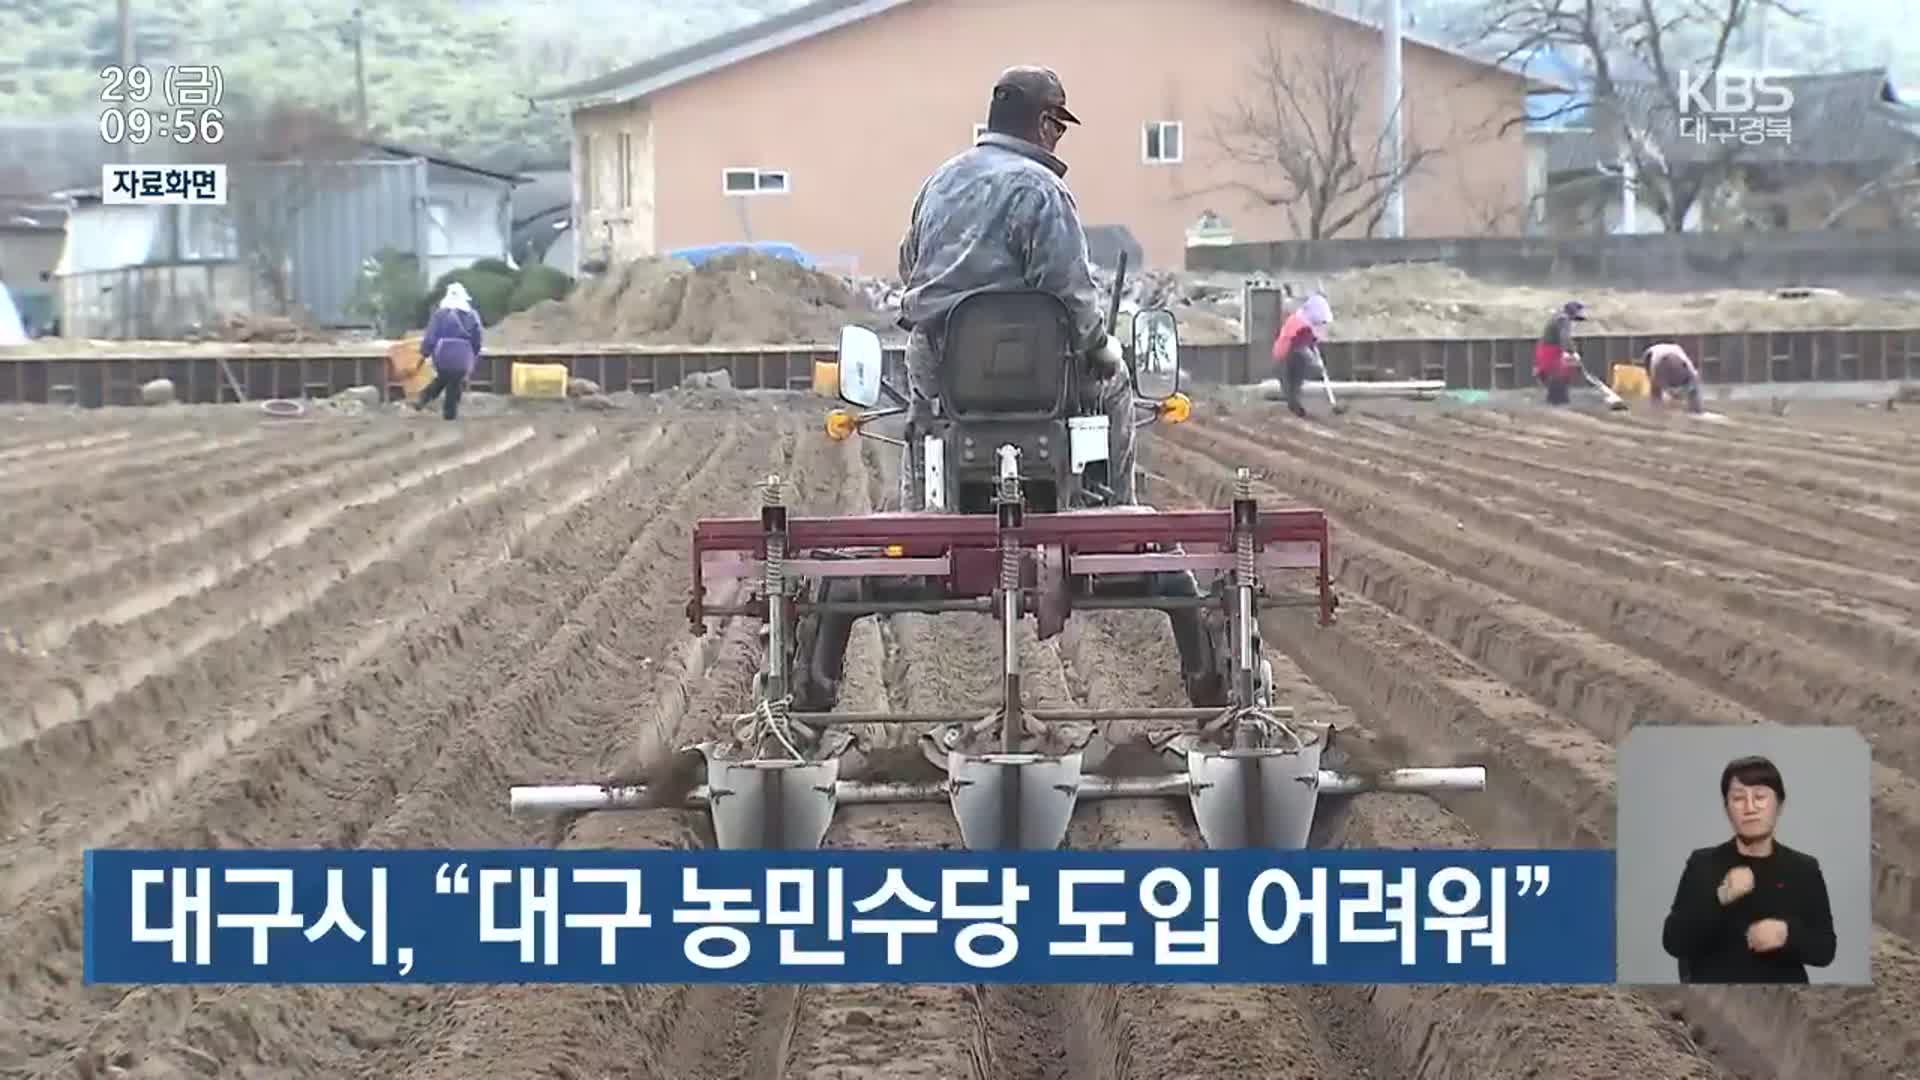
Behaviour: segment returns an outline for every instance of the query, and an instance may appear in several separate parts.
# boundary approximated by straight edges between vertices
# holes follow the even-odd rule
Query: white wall
[[[435,166],[430,170],[428,204],[426,208],[424,264],[430,280],[484,258],[509,260],[510,187],[501,181],[459,173]]]

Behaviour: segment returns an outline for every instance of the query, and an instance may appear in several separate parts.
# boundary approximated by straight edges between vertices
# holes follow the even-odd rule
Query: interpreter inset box
[[[1852,728],[1821,726],[1734,726],[1637,726],[1622,743],[1618,756],[1616,932],[1617,980],[1629,984],[1866,984],[1870,982],[1871,912],[1871,757],[1868,743]]]

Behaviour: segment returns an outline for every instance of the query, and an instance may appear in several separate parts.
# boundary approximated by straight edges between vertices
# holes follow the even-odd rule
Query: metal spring
[[[1236,572],[1241,583],[1250,584],[1254,582],[1257,567],[1252,533],[1248,530],[1240,532],[1236,539]],[[1239,501],[1250,501],[1253,497],[1253,484],[1250,470],[1244,467],[1237,470],[1235,482],[1235,498]]]
[[[1021,583],[1021,568],[1019,555],[1017,550],[1009,548],[1002,552],[1000,570],[1000,588],[1009,591],[1017,590]]]

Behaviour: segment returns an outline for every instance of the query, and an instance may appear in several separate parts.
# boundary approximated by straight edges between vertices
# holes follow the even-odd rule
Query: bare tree
[[[299,239],[301,217],[325,192],[342,189],[354,181],[349,163],[364,156],[362,137],[332,112],[292,101],[279,101],[259,110],[242,105],[229,119],[226,135],[211,154],[204,150],[194,155],[197,161],[217,161],[229,166],[229,222],[239,258],[250,263],[260,284],[266,289],[279,314],[290,314],[294,299],[293,258]]]
[[[1621,180],[1655,207],[1667,231],[1681,231],[1695,207],[1711,200],[1736,167],[1744,146],[1735,138],[1717,142],[1705,155],[1678,153],[1685,103],[1682,75],[1716,77],[1726,65],[1740,30],[1766,9],[1797,20],[1802,14],[1785,0],[1496,0],[1480,38],[1504,44],[1507,59],[1531,54],[1543,48],[1571,50],[1585,60],[1591,75],[1590,101],[1569,104],[1590,109],[1595,131],[1609,137],[1624,165]]]
[[[1394,161],[1379,111],[1367,103],[1377,100],[1382,80],[1378,66],[1330,31],[1285,52],[1269,36],[1250,76],[1251,91],[1213,118],[1211,142],[1238,174],[1258,177],[1213,186],[1241,190],[1269,206],[1283,207],[1297,237],[1312,240],[1332,238],[1357,225],[1365,235],[1374,236],[1388,209],[1390,192],[1413,176],[1439,152],[1406,137],[1398,163]]]

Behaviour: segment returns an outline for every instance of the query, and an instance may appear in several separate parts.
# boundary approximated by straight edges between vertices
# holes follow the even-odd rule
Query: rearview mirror
[[[844,401],[861,408],[872,408],[879,400],[882,377],[883,351],[879,337],[874,331],[861,327],[843,327],[839,355],[839,392]]]
[[[1179,390],[1179,375],[1177,327],[1173,313],[1164,309],[1149,309],[1138,312],[1133,321],[1134,382],[1136,391],[1141,397],[1157,401],[1170,397]]]

